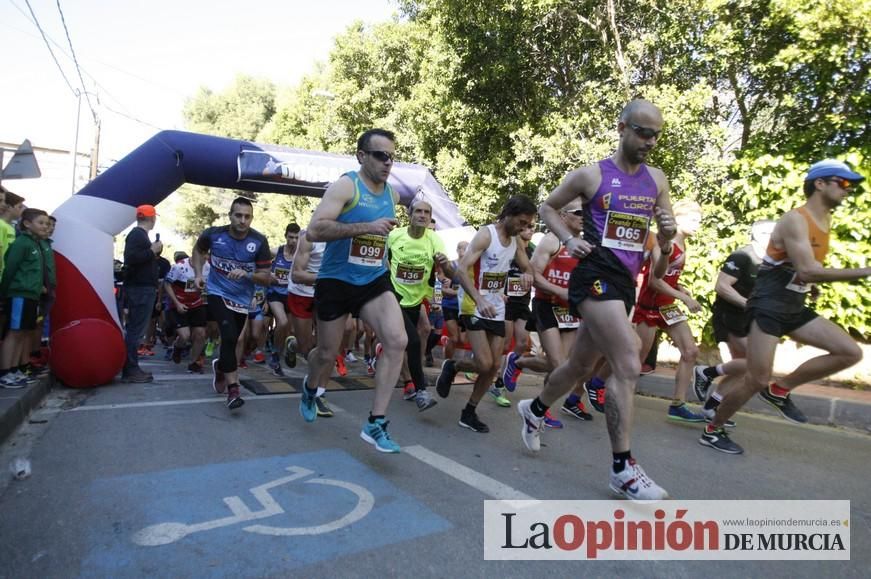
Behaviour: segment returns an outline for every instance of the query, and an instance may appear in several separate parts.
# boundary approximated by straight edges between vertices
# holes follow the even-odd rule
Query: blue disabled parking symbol
[[[342,451],[332,450],[97,480],[87,493],[94,521],[125,521],[121,524],[92,525],[88,530],[91,550],[82,563],[81,576],[140,576],[144,573],[171,569],[173,575],[242,577],[270,575],[330,559],[414,539],[450,529],[449,523]]]

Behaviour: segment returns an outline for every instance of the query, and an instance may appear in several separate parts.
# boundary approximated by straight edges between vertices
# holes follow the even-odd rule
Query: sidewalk
[[[51,389],[53,380],[53,376],[47,375],[40,378],[38,382],[21,389],[0,389],[0,444],[12,434],[16,428],[26,420],[32,410],[36,408]]]

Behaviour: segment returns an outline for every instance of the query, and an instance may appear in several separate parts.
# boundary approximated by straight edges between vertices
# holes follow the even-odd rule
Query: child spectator
[[[0,297],[6,300],[7,332],[0,353],[0,388],[20,388],[36,379],[26,377],[20,362],[30,331],[36,329],[39,301],[55,284],[53,266],[48,265],[41,241],[48,238],[49,220],[46,211],[28,208],[21,213],[20,224],[21,233],[9,248],[5,257],[5,266],[0,283]]]

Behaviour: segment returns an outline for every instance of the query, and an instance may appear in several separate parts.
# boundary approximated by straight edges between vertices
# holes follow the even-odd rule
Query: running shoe
[[[344,357],[340,355],[337,355],[335,361],[336,370],[339,376],[343,377],[347,375],[347,368],[344,361]]]
[[[211,357],[213,356],[216,345],[215,341],[211,340],[207,340],[205,345],[204,352],[205,357]]]
[[[713,378],[706,376],[703,371],[707,367],[699,365],[694,367],[693,377],[693,389],[699,401],[703,403],[707,400],[708,391],[713,382]]]
[[[421,390],[416,392],[415,399],[414,399],[420,413],[431,408],[437,404],[437,402],[431,395],[427,390]]]
[[[404,383],[403,392],[403,399],[407,401],[414,400],[416,395],[416,389],[414,384],[411,380]]]
[[[718,451],[729,454],[740,454],[744,452],[742,447],[731,440],[724,428],[716,428],[713,432],[709,432],[705,428],[699,440],[699,444],[710,447]]]
[[[244,404],[244,400],[241,397],[240,392],[240,388],[238,384],[231,384],[227,389],[227,401],[226,405],[230,410],[234,410],[240,407]]]
[[[716,414],[716,409],[708,409],[702,408],[701,412],[705,419],[705,423],[712,423]],[[727,428],[736,428],[736,423],[730,419],[725,422],[724,426]]]
[[[218,359],[214,359],[212,362],[213,372],[213,388],[216,393],[221,394],[225,392],[227,384],[225,375],[222,371],[218,370]]]
[[[172,347],[171,360],[176,364],[180,364],[182,359],[182,348],[176,347]]]
[[[202,374],[204,373],[202,365],[196,362],[193,362],[188,365],[187,369],[188,373],[197,374]]]
[[[243,357],[238,363],[238,368],[241,369],[248,369],[249,365],[248,367],[247,360]]]
[[[469,381],[470,382],[474,382],[477,380],[478,374],[473,372],[465,372],[464,375],[465,379]]]
[[[488,389],[488,393],[494,400],[497,405],[501,407],[510,407],[511,403],[509,399],[505,397],[502,389],[498,387],[495,384]]]
[[[655,367],[652,366],[647,364],[642,364],[641,370],[640,371],[640,375],[649,375],[655,372]]]
[[[278,377],[285,377],[285,373],[284,373],[280,363],[278,363],[274,365],[270,364],[270,370],[272,375]]]
[[[468,411],[464,409],[461,414],[461,417],[458,423],[461,427],[469,429],[475,432],[484,433],[488,433],[490,429],[487,425],[480,421],[475,411]]]
[[[285,341],[285,347],[284,360],[286,365],[290,368],[294,368],[296,365],[296,357],[297,341],[295,336],[288,336]]]
[[[333,411],[327,403],[324,396],[319,396],[315,398],[315,401],[317,416],[322,417],[331,417],[334,415]]]
[[[254,363],[260,364],[264,364],[266,361],[266,355],[260,350],[256,350],[253,356],[253,359]]]
[[[170,346],[165,349],[164,354],[164,360],[168,361],[172,360],[175,352],[174,353],[175,348],[172,346]]]
[[[428,367],[434,367],[434,361],[433,357],[431,353],[429,353],[425,355],[425,366]]]
[[[348,363],[356,363],[358,360],[351,350],[348,350],[345,356],[345,362]]]
[[[592,421],[593,417],[590,413],[586,412],[582,402],[578,400],[578,403],[574,405],[570,405],[566,401],[561,408],[562,412],[584,421]]]
[[[365,441],[373,445],[379,452],[390,453],[400,453],[400,446],[390,438],[387,429],[390,422],[380,417],[373,423],[367,421],[360,434],[361,438]]]
[[[692,412],[686,404],[683,403],[679,405],[669,405],[667,415],[668,419],[681,422],[696,423],[703,422],[705,419],[703,415]]]
[[[563,423],[557,419],[553,418],[551,414],[549,408],[545,414],[544,419],[544,423],[545,427],[553,429],[559,429],[563,428]]]
[[[314,393],[310,393],[307,387],[308,381],[308,375],[304,378],[300,401],[300,413],[306,422],[314,422],[317,416],[316,397]]]
[[[33,384],[38,382],[39,378],[31,373],[27,371],[16,370],[15,376],[22,380],[27,384]]]
[[[516,388],[517,384],[517,380],[520,376],[521,370],[517,367],[516,363],[519,357],[516,353],[512,351],[508,355],[506,361],[506,366],[502,376],[503,383],[509,392],[513,392]]]
[[[443,398],[447,398],[449,396],[453,381],[457,374],[456,363],[452,360],[445,360],[442,365],[440,374],[437,379],[436,388],[438,395]]]
[[[622,471],[618,473],[610,472],[610,487],[612,491],[621,496],[634,501],[657,500],[668,499],[668,493],[649,478],[641,467],[634,459],[629,459]]]
[[[517,403],[517,410],[523,421],[521,433],[522,439],[525,445],[530,451],[537,452],[540,450],[540,434],[544,427],[544,419],[536,416],[532,413],[531,409],[532,399],[526,399]]]
[[[784,397],[773,394],[769,387],[759,393],[760,398],[767,402],[777,410],[786,419],[791,422],[799,424],[804,424],[808,422],[807,418],[803,413],[793,402],[789,393]]]
[[[370,357],[366,362],[367,370],[367,375],[370,376],[374,376],[376,372],[375,363],[375,359],[374,357]]]
[[[0,388],[9,389],[19,389],[23,388],[27,386],[27,382],[18,378],[17,376],[12,373],[8,373],[0,377]]]
[[[587,392],[588,398],[591,405],[597,412],[604,413],[605,399],[606,390],[604,385],[597,387],[592,384],[593,383],[589,381],[584,384],[584,386]]]

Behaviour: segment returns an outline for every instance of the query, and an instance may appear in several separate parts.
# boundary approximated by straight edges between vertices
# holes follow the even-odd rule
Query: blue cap
[[[863,176],[851,170],[847,164],[841,161],[834,159],[826,159],[813,164],[810,168],[804,181],[811,181],[819,178],[834,177],[840,177],[852,181],[858,182],[864,180]]]

